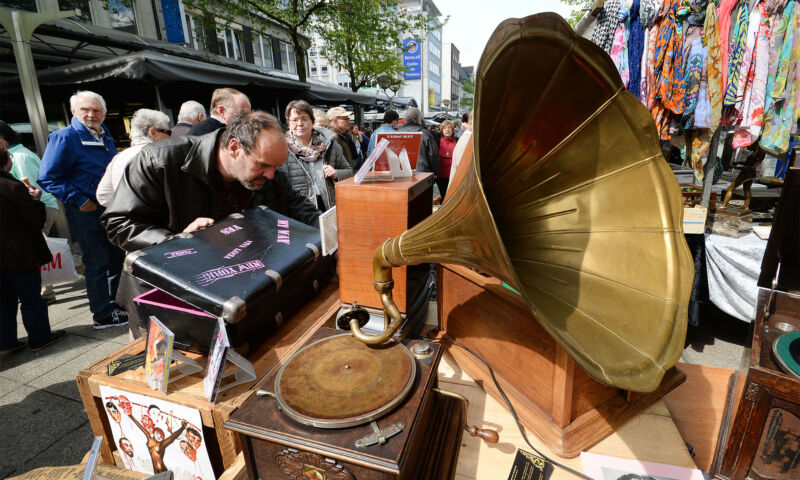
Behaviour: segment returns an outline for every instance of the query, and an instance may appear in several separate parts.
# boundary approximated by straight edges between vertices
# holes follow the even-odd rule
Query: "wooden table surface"
[[[489,396],[445,354],[439,366],[439,388],[462,394],[469,399],[468,424],[497,430],[501,440],[493,446],[463,433],[455,480],[480,479],[504,479],[508,476],[518,448],[531,451],[519,431],[511,415],[505,407]],[[691,458],[664,402],[660,400],[587,451],[593,453],[691,468],[697,468]],[[566,459],[556,456],[544,446],[532,432],[527,432],[529,440],[541,452],[557,461],[582,472],[580,457]],[[557,467],[550,480],[579,478]]]

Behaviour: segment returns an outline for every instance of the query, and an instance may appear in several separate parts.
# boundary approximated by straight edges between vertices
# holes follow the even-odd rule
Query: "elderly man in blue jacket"
[[[71,229],[76,236],[83,252],[82,260],[85,267],[86,288],[95,329],[127,324],[127,313],[116,306],[115,299],[124,253],[108,241],[105,230],[99,219],[103,211],[96,198],[96,190],[109,162],[117,153],[111,134],[103,122],[106,115],[106,103],[99,94],[88,91],[79,91],[69,99],[73,117],[70,125],[51,134],[42,161],[39,174],[39,185],[63,203]]]

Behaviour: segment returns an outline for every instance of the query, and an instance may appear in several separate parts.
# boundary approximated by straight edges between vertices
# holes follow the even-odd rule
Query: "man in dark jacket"
[[[342,107],[334,107],[328,110],[327,114],[330,124],[331,130],[335,133],[334,141],[339,144],[342,149],[345,158],[355,173],[361,165],[356,162],[356,152],[355,145],[349,135],[350,121],[349,112]]]
[[[236,114],[229,122],[227,128],[201,136],[187,136],[146,145],[129,165],[102,219],[111,242],[129,252],[159,243],[178,233],[196,231],[241,210],[264,205],[277,212],[312,226],[318,226],[319,211],[305,198],[292,189],[285,172],[275,170],[284,164],[288,155],[288,148],[279,120],[263,111]],[[136,338],[145,332],[142,322],[131,305],[132,299],[145,290],[133,277],[124,272],[116,299],[129,308],[129,328]]]
[[[438,142],[430,131],[423,126],[424,121],[419,108],[411,107],[405,111],[405,123],[398,131],[417,132],[422,132],[423,137],[421,142],[419,155],[415,171],[420,172],[431,172],[438,176],[440,162]]]
[[[188,132],[189,135],[201,135],[212,132],[224,127],[235,114],[242,112],[249,113],[251,110],[251,105],[248,97],[244,94],[232,88],[220,88],[213,91],[210,108],[210,116],[192,127]]]
[[[0,141],[0,229],[3,233],[0,237],[0,357],[23,349],[26,345],[17,338],[17,304],[21,303],[22,321],[28,335],[28,345],[31,350],[38,351],[64,337],[65,331],[51,332],[46,304],[40,295],[41,283],[40,266],[50,261],[52,257],[42,234],[46,216],[44,204],[39,199],[43,191],[33,187],[27,187],[9,173],[12,163],[5,143]]]
[[[320,212],[309,202],[291,188],[285,173],[275,171],[286,161],[288,149],[279,120],[263,111],[235,115],[226,129],[198,137],[186,136],[145,146],[134,161],[129,164],[112,200],[102,218],[111,242],[129,252],[157,244],[177,233],[194,231],[236,212],[262,205],[307,224],[317,226]]]

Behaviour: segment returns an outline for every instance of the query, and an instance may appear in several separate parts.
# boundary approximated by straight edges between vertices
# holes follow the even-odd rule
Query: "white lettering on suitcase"
[[[277,232],[277,242],[282,244],[290,245],[290,239],[289,224],[288,220],[282,220],[278,219],[277,222],[277,226],[279,229]],[[279,230],[284,229],[286,230]]]
[[[221,229],[221,233],[225,235],[228,235],[236,231],[241,230],[242,230],[242,227],[237,225],[230,225],[232,226]]]
[[[234,257],[244,249],[253,243],[251,240],[247,240],[232,250],[223,257],[226,259],[230,259]]]
[[[263,268],[266,266],[259,260],[254,260],[235,265],[219,267],[202,272],[195,277],[197,283],[201,286],[207,286],[221,279],[229,278],[239,274]]]
[[[189,248],[187,249],[177,250],[164,253],[164,256],[170,259],[183,256],[195,254],[198,252],[193,248]]]

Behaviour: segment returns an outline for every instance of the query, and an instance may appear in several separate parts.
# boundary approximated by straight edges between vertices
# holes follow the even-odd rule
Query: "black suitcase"
[[[264,207],[260,207],[232,215],[207,228],[188,234],[182,233],[160,244],[129,254],[125,262],[125,271],[154,288],[133,299],[140,317],[146,319],[153,314],[175,334],[175,348],[208,354],[218,317],[224,318],[232,347],[245,353],[254,349],[282,324],[285,318],[311,299],[335,270],[335,256],[322,256],[319,229],[288,218]]]

